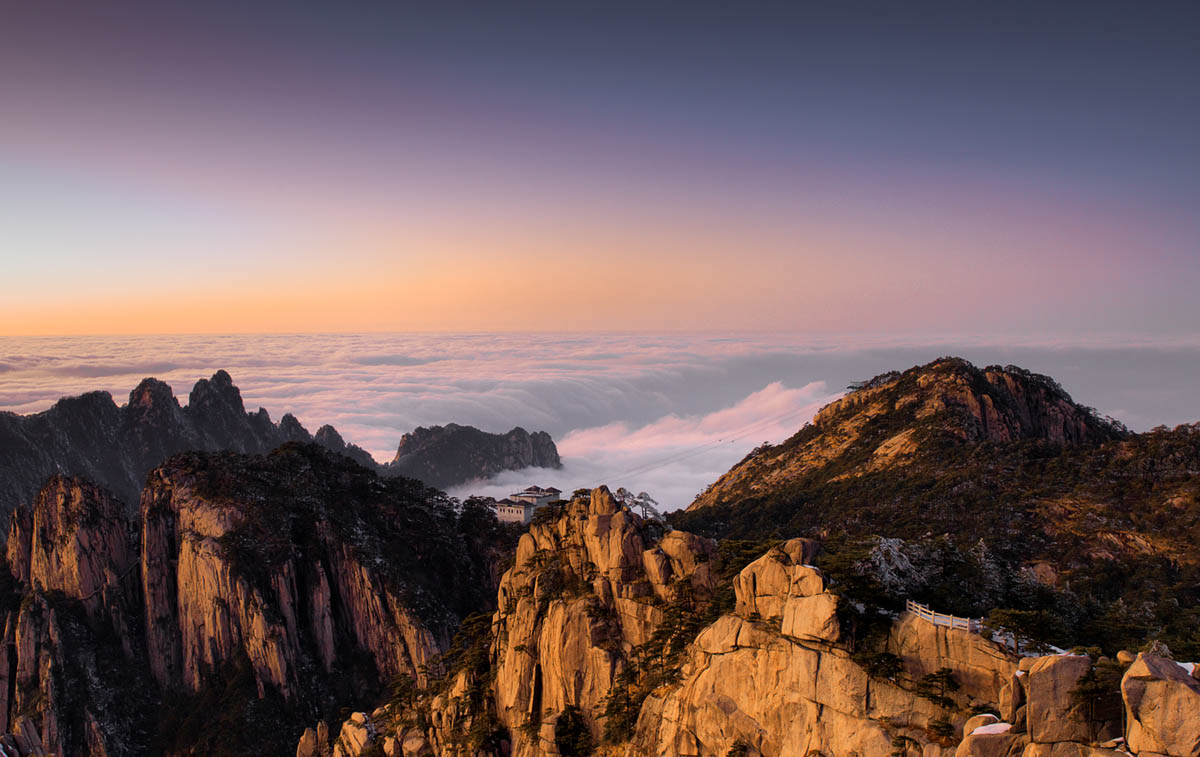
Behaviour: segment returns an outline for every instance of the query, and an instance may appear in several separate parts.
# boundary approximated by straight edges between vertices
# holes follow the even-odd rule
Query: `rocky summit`
[[[403,436],[393,460],[384,467],[386,472],[418,479],[436,488],[445,488],[477,478],[484,478],[506,470],[516,470],[529,467],[560,468],[561,462],[557,449],[549,434],[542,431],[530,433],[519,426],[504,434],[491,434],[470,426],[450,424],[444,426],[420,427]]]
[[[240,392],[228,373],[222,370],[196,383],[183,407],[168,384],[153,378],[144,379],[130,394],[127,403],[119,407],[107,392],[94,392],[58,401],[50,410],[26,416],[0,412],[0,516],[31,500],[50,475],[82,476],[109,489],[133,511],[148,472],[174,454],[187,451],[225,451],[264,454],[288,442],[313,442],[385,475],[403,475],[443,488],[506,470],[532,466],[557,467],[561,464],[553,441],[544,431],[530,434],[518,427],[506,434],[490,434],[468,426],[424,427],[404,436],[395,461],[380,466],[366,450],[346,442],[335,428],[326,424],[311,435],[293,415],[287,413],[275,424],[265,409],[247,413]]]

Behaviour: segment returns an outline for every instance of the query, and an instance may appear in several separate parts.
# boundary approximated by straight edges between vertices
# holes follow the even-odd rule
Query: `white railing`
[[[906,600],[906,610],[934,624],[967,631],[973,633],[981,633],[983,622],[983,618],[967,618],[934,612],[928,606],[917,603],[911,600]]]

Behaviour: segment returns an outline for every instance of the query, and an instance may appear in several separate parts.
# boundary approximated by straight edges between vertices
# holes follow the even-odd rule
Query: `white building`
[[[512,494],[508,497],[495,503],[496,514],[499,521],[526,524],[530,522],[536,509],[561,498],[561,491],[553,487],[546,489],[536,486],[531,486],[523,491]]]

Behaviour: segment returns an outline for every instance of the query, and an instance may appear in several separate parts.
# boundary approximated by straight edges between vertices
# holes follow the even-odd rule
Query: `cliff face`
[[[466,614],[487,603],[492,565],[508,538],[492,517],[455,509],[443,495],[409,479],[386,479],[314,446],[290,445],[267,457],[207,453],[176,456],[152,472],[142,496],[139,537],[117,498],[81,479],[54,478],[39,494],[33,507],[13,514],[6,550],[7,655],[0,656],[3,731],[59,754],[223,753],[272,752],[296,741],[302,723],[331,714],[346,703],[378,698],[386,682],[402,674],[424,682],[424,670]]]
[[[285,521],[269,525],[286,530],[287,554],[259,551],[250,519],[261,516],[261,502],[253,502],[254,492],[235,491],[215,496],[210,488],[213,468],[192,469],[184,461],[155,471],[143,495],[142,566],[148,649],[153,674],[164,688],[180,683],[191,692],[199,691],[208,672],[245,653],[261,687],[275,689],[286,699],[296,698],[311,682],[312,673],[328,675],[341,656],[360,649],[383,679],[403,673],[414,675],[438,648],[438,640],[406,607],[380,571],[371,568],[342,538],[347,531],[368,528],[366,521],[343,523],[340,529],[321,512],[285,511]],[[308,531],[306,540],[296,538],[301,530]]]
[[[444,427],[420,428],[404,436],[394,462],[380,466],[366,450],[346,442],[335,428],[323,425],[313,436],[289,413],[276,424],[264,408],[248,414],[239,391],[226,371],[219,371],[210,378],[197,381],[185,406],[180,405],[168,384],[153,378],[144,379],[130,394],[127,404],[119,407],[105,391],[61,400],[45,412],[24,416],[0,412],[0,516],[29,501],[52,474],[78,475],[104,486],[126,503],[132,516],[147,473],[174,454],[189,451],[225,451],[264,454],[288,442],[313,442],[381,474],[414,478],[440,488],[522,467],[561,467],[555,444],[545,432],[529,433],[517,427],[503,436],[452,424]]]
[[[6,589],[5,654],[0,658],[0,725],[19,754],[36,753],[39,746],[55,754],[135,754],[145,747],[142,718],[149,703],[145,693],[144,651],[135,614],[140,602],[135,541],[122,504],[103,490],[83,480],[54,477],[39,494],[32,508],[19,510],[11,520],[6,552],[10,582]]]
[[[519,426],[504,434],[491,434],[473,427],[449,424],[445,426],[421,427],[403,436],[393,461],[385,466],[388,472],[415,478],[437,488],[444,488],[476,478],[482,478],[507,470],[515,470],[528,467],[559,468],[561,463],[555,444],[546,432],[529,433]]]

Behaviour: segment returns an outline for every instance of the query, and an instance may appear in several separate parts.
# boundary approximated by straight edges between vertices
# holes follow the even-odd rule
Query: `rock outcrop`
[[[687,596],[703,598],[713,589],[709,563],[715,547],[710,542],[677,532],[656,540],[640,517],[615,501],[607,488],[598,488],[586,499],[571,500],[554,519],[536,521],[518,543],[514,567],[501,579],[494,628],[495,705],[500,723],[512,734],[514,757],[542,754],[553,747],[553,723],[569,707],[579,708],[595,740],[603,735],[599,717],[603,701],[636,648],[646,643],[664,619],[663,602]]]
[[[1130,750],[1137,754],[1165,755],[1171,757],[1200,754],[1200,681],[1189,675],[1177,664],[1171,660],[1141,653],[1123,675],[1121,686],[1126,712],[1127,730],[1126,741]]]
[[[1007,696],[1011,697],[1013,676],[1016,671],[1016,663],[1010,652],[978,634],[931,623],[911,613],[905,613],[892,628],[888,640],[888,650],[902,659],[909,674],[916,680],[945,668],[953,669],[959,693],[970,701],[981,704],[1001,703],[1001,713],[1005,712],[1002,704]]]
[[[154,472],[143,495],[142,529],[142,568],[148,651],[154,676],[164,688],[180,683],[193,692],[200,690],[208,671],[220,668],[240,653],[247,654],[260,687],[270,687],[288,698],[298,695],[314,668],[328,675],[341,656],[356,648],[366,653],[381,676],[389,678],[403,673],[414,676],[439,648],[439,642],[406,606],[379,570],[352,549],[336,526],[316,511],[298,525],[312,534],[305,545],[289,539],[289,556],[248,554],[256,545],[242,543],[254,526],[246,522],[255,516],[253,494],[234,491],[215,497],[209,492],[211,469],[191,470],[184,464],[169,465]],[[292,511],[285,518],[304,517]]]
[[[1130,726],[1124,737],[1103,704],[1117,692],[1094,686],[1096,667],[1116,664],[1082,655],[1061,654],[1019,659],[1008,648],[979,634],[906,614],[895,621],[882,647],[897,663],[895,670],[868,672],[863,655],[850,652],[839,624],[839,599],[812,563],[818,544],[799,538],[776,545],[730,578],[733,611],[702,625],[676,657],[656,645],[678,628],[673,618],[681,600],[702,596],[714,601],[722,590],[719,556],[708,541],[676,530],[661,538],[601,489],[541,517],[519,543],[515,565],[503,578],[484,668],[458,671],[425,701],[352,715],[332,744],[307,732],[298,755],[317,757],[327,747],[343,757],[357,757],[377,749],[386,755],[626,755],[865,757],[918,754],[927,757],[1112,757],[1197,754],[1195,705],[1200,686],[1179,664],[1143,653],[1129,668],[1122,683]],[[660,655],[629,732],[611,728],[622,713],[612,707],[635,681],[646,648]],[[922,685],[930,679],[954,681],[950,696],[938,696]],[[564,744],[564,722],[587,732]],[[491,732],[492,741],[472,741],[469,733]],[[598,746],[577,752],[580,742]]]
[[[889,754],[893,740],[902,737],[927,748],[926,754],[940,754],[940,747],[926,736],[932,721],[946,715],[942,708],[891,681],[872,678],[838,643],[837,597],[828,592],[821,572],[806,564],[813,552],[813,543],[799,538],[780,545],[742,570],[735,580],[736,610],[702,630],[688,649],[678,685],[653,692],[643,706],[627,754],[724,755],[739,744],[761,755],[854,754]]]
[[[560,468],[561,464],[557,449],[548,433],[541,431],[531,433],[517,426],[505,434],[488,433],[477,428],[450,423],[444,426],[420,427],[403,436],[393,460],[384,467],[386,472],[415,478],[437,488],[445,488],[477,478],[484,478],[506,470],[516,470],[529,467]]]

